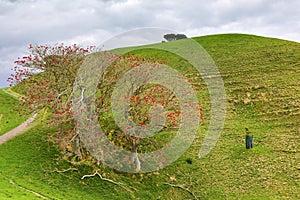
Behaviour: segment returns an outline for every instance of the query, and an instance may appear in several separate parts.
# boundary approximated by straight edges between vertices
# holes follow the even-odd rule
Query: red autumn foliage
[[[22,104],[31,112],[34,112],[43,109],[50,114],[46,121],[49,124],[58,126],[58,133],[47,135],[54,141],[59,143],[64,152],[74,151],[74,141],[77,135],[73,118],[74,111],[72,109],[72,91],[77,72],[86,55],[92,53],[96,50],[94,46],[83,48],[76,45],[66,46],[64,45],[52,46],[38,45],[40,46],[29,45],[29,55],[21,57],[15,61],[16,66],[12,70],[14,71],[8,79],[11,86],[21,84],[26,88],[26,95]],[[106,52],[107,60],[117,60],[110,65],[103,74],[103,78],[97,88],[96,105],[97,117],[101,126],[103,126],[105,133],[101,132],[99,135],[106,134],[109,139],[116,145],[122,148],[132,151],[137,151],[140,146],[146,146],[150,144],[143,139],[129,135],[126,130],[120,130],[116,125],[113,120],[109,109],[111,104],[110,99],[113,89],[118,79],[128,70],[133,69],[134,72],[139,73],[144,64],[149,64],[154,68],[158,67],[162,64],[166,64],[165,60],[158,62],[154,59],[141,57],[129,54],[123,56],[119,56]],[[166,111],[166,123],[163,128],[164,130],[177,129],[180,123],[181,112],[178,102],[172,91],[162,86],[153,84],[155,85],[146,85],[138,88],[133,95],[127,97],[130,105],[130,115],[135,123],[145,129],[151,120],[149,113],[150,108],[157,104],[163,106]],[[199,115],[202,120],[202,108],[200,108]],[[82,155],[84,151],[76,152]]]

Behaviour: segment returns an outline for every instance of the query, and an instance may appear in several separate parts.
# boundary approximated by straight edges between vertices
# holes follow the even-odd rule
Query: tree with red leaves
[[[30,45],[29,50],[30,54],[15,61],[16,66],[12,69],[14,72],[8,80],[11,85],[15,85],[26,90],[26,95],[23,100],[23,105],[31,112],[35,112],[42,109],[50,113],[47,123],[58,125],[58,131],[54,134],[49,135],[53,142],[57,142],[63,151],[63,154],[68,158],[74,155],[74,153],[82,159],[87,159],[87,155],[83,149],[78,136],[74,122],[72,106],[72,94],[75,80],[79,69],[86,56],[91,53],[95,53],[96,48],[93,46],[86,48],[79,47],[76,45],[69,46],[59,45],[51,47],[49,46],[36,46]],[[115,86],[120,78],[127,72],[131,70],[136,70],[137,74],[142,70],[144,65],[153,66],[149,69],[160,67],[161,64],[166,64],[166,61],[156,62],[156,59],[144,58],[129,54],[121,56],[106,52],[107,59],[115,60],[106,69],[98,83],[97,90],[95,93],[95,107],[97,116],[99,123],[103,128],[107,138],[115,145],[121,148],[135,153],[155,150],[161,148],[172,136],[172,134],[167,137],[155,137],[151,139],[137,137],[118,127],[114,120],[111,110],[111,98]],[[161,132],[168,131],[177,130],[179,126],[181,113],[178,101],[172,90],[157,84],[145,84],[132,91],[130,96],[128,96],[129,109],[127,118],[130,119],[142,129],[146,129],[151,121],[151,117],[161,117],[152,115],[151,109],[161,109],[154,105],[160,105],[164,108],[165,122],[160,128]],[[136,156],[137,171],[140,167]],[[199,112],[200,117],[202,117],[202,108]],[[132,79],[133,84],[137,79]]]
[[[23,112],[36,112],[43,109],[49,113],[47,123],[52,125],[54,124],[58,125],[59,129],[55,135],[50,135],[53,140],[59,143],[63,150],[72,149],[69,141],[74,140],[76,135],[72,124],[73,122],[73,118],[71,109],[72,101],[72,94],[73,84],[78,70],[86,55],[95,51],[97,49],[93,46],[85,48],[80,47],[75,44],[70,46],[61,44],[55,46],[41,45],[35,46],[30,44],[28,49],[29,51],[29,55],[18,58],[15,62],[16,66],[12,68],[13,72],[8,79],[10,86],[15,86],[24,93],[23,101],[22,102]],[[71,124],[71,125],[64,127],[65,124]]]

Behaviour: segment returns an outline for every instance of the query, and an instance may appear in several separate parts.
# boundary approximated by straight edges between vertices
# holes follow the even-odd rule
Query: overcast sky
[[[13,60],[26,54],[26,49],[29,44],[55,44],[63,42],[66,44],[76,43],[84,46],[93,44],[97,46],[106,40],[122,32],[138,28],[149,27],[158,27],[173,30],[185,34],[189,37],[221,33],[245,33],[280,38],[300,42],[300,0],[294,0],[174,0],[63,0],[0,0],[0,88],[8,85],[6,80],[10,72],[10,68],[14,66]]]

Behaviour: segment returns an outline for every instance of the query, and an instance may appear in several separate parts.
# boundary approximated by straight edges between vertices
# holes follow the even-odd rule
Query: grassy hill
[[[73,166],[59,159],[59,153],[52,144],[47,141],[47,134],[54,132],[56,128],[49,129],[40,124],[24,134],[0,146],[0,199],[32,199],[39,198],[33,191],[49,199],[193,199],[192,193],[201,199],[300,199],[300,187],[299,178],[300,164],[299,160],[300,142],[300,43],[249,35],[235,34],[225,34],[199,37],[194,38],[212,57],[219,69],[225,84],[227,99],[227,114],[224,128],[216,146],[206,158],[198,159],[198,153],[210,120],[206,120],[200,128],[193,145],[189,149],[182,157],[171,165],[157,172],[142,174],[128,174],[112,170],[106,167],[102,167],[101,176],[123,183],[132,188],[128,191],[119,186],[102,180],[98,177],[80,179],[83,175],[93,173],[91,166]],[[189,76],[196,75],[186,61],[166,52],[143,49],[134,51],[135,54],[150,57],[158,54],[167,60],[168,64]],[[209,119],[209,96],[203,80],[199,78],[199,84],[203,86],[199,96],[204,110],[204,115]],[[245,132],[245,126],[254,134],[254,148],[246,151],[244,142]],[[190,190],[171,186],[171,184],[181,186]],[[149,45],[151,48],[163,44]],[[183,44],[178,40],[178,48]],[[0,101],[0,111],[4,110]],[[69,168],[73,170],[61,172]]]
[[[12,96],[12,95],[7,92],[11,90],[5,90],[4,89],[0,90],[0,136],[19,125],[21,123],[29,116],[19,116],[18,111],[17,113],[18,106],[19,106],[17,97]]]

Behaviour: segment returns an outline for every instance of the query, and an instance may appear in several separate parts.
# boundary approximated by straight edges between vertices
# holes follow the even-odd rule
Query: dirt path
[[[13,129],[1,136],[0,137],[0,145],[13,138],[23,133],[28,129],[29,125],[33,122],[37,115],[38,114],[35,114],[32,116],[23,123],[17,127]]]
[[[28,130],[29,126],[34,120],[36,118],[37,114],[33,114],[32,116],[23,123],[15,128],[4,134],[0,136],[0,145],[13,138],[23,133],[27,130]],[[3,89],[4,92],[19,100],[21,100],[22,95],[19,94],[14,92],[9,88],[7,89]],[[1,121],[2,116],[1,114],[0,119]]]

